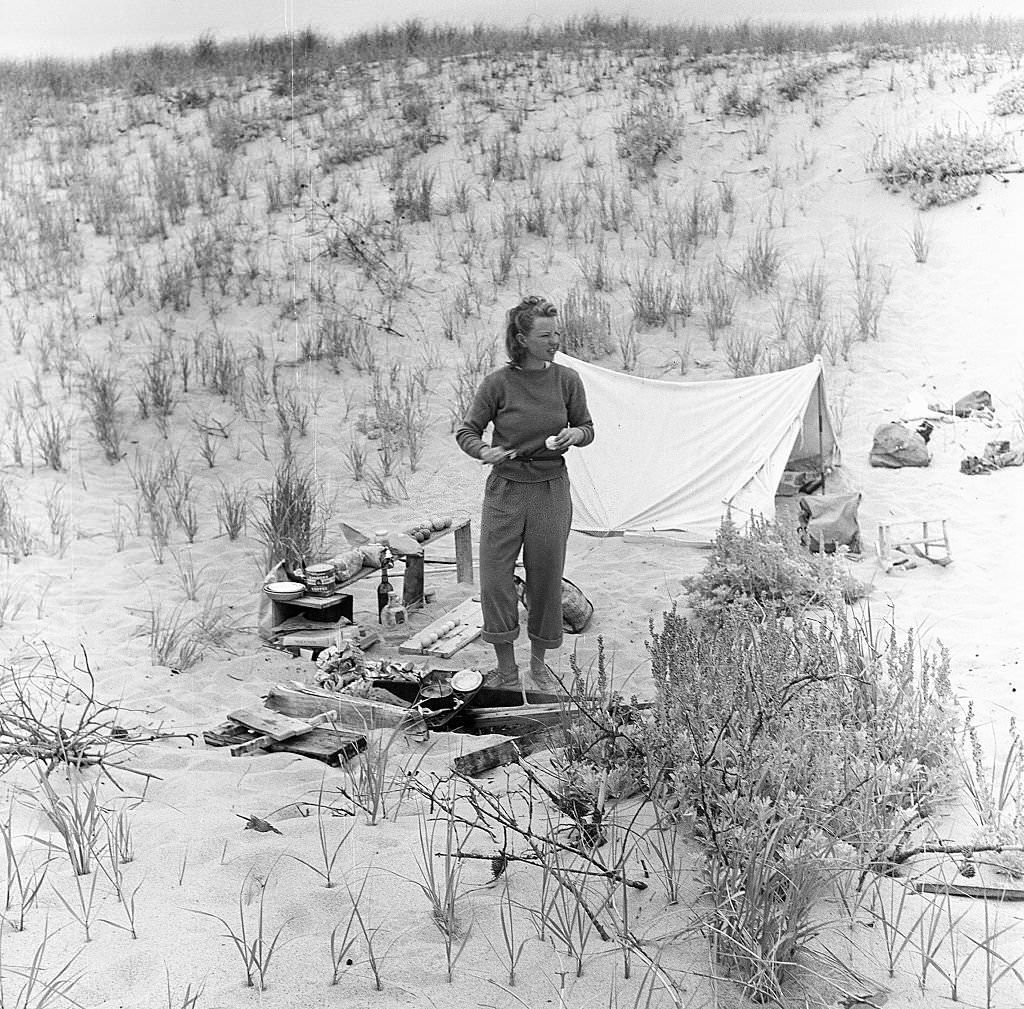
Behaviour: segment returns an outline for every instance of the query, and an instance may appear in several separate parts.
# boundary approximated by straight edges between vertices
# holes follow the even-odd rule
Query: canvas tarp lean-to
[[[752,515],[774,518],[776,493],[785,468],[817,469],[839,464],[838,448],[828,412],[821,359],[794,369],[746,378],[700,382],[674,382],[624,375],[558,353],[556,361],[576,370],[583,380],[597,438],[589,447],[567,453],[574,510],[573,529],[591,533],[674,533],[684,540],[706,543],[713,539],[727,511],[741,527]]]

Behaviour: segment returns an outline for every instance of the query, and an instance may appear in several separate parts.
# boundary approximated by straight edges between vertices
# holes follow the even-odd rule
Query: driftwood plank
[[[1024,901],[1024,889],[1007,887],[988,886],[979,884],[915,881],[913,885],[916,892],[1008,901]]]
[[[524,734],[456,757],[453,762],[454,771],[469,776],[475,776],[509,763],[517,763],[521,757],[558,744],[561,740],[561,731],[559,727],[546,727],[533,732]]]
[[[280,741],[308,732],[310,727],[310,723],[261,707],[238,709],[228,713],[228,719],[239,723],[276,741]]]

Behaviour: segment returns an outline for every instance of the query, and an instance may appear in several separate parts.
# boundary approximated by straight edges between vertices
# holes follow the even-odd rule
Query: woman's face
[[[555,352],[559,349],[560,334],[556,317],[540,317],[534,319],[529,333],[521,337],[527,355],[520,366],[527,369],[538,369],[544,367],[553,360]]]

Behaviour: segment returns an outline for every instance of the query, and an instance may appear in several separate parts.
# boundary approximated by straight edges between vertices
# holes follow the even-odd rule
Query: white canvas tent
[[[826,401],[821,359],[794,369],[741,379],[683,383],[637,377],[615,372],[559,354],[555,360],[578,371],[584,383],[597,438],[590,446],[567,454],[574,508],[573,529],[591,533],[672,533],[686,541],[707,542],[713,539],[727,510],[741,526],[751,515],[774,518],[774,498],[787,463],[806,460],[808,469],[838,464],[838,449]]]

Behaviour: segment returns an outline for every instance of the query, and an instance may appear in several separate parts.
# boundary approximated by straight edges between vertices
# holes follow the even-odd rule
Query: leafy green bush
[[[996,93],[991,102],[990,109],[993,115],[1024,114],[1024,77],[1018,77],[1002,85]]]
[[[947,653],[923,654],[910,633],[901,641],[894,630],[852,620],[842,608],[819,619],[788,615],[770,607],[732,606],[717,624],[686,621],[674,611],[665,614],[660,632],[651,621],[650,655],[657,694],[653,717],[647,725],[644,746],[705,850],[710,907],[703,920],[719,962],[735,973],[757,1000],[780,999],[783,985],[801,968],[800,954],[825,924],[819,901],[842,876],[859,885],[871,870],[890,871],[915,830],[924,826],[932,804],[948,783],[957,725]]]
[[[850,601],[864,596],[865,588],[844,569],[842,560],[830,555],[812,555],[800,543],[794,528],[754,517],[746,530],[742,530],[729,518],[725,518],[712,545],[712,553],[704,569],[697,575],[684,580],[694,611],[704,616],[720,614],[735,604],[752,602],[793,611],[838,599]]]
[[[880,159],[877,170],[886,187],[896,191],[906,187],[913,201],[921,208],[945,205],[977,194],[983,174],[1008,166],[1011,160],[1004,141],[985,133],[952,132],[936,129],[929,135],[904,144]]]

